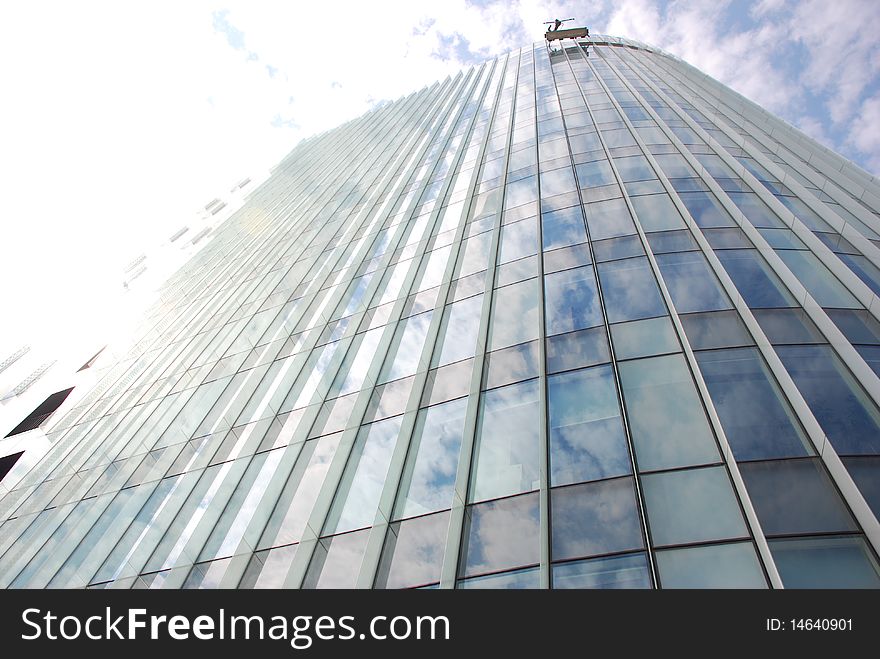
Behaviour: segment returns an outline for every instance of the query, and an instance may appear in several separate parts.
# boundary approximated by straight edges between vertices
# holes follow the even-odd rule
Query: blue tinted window
[[[825,343],[825,338],[802,309],[759,309],[754,311],[754,315],[762,329],[772,344],[797,343]],[[834,309],[828,313],[833,313]]]
[[[537,564],[540,556],[539,540],[539,495],[536,493],[469,506],[466,510],[460,576],[469,576]]]
[[[592,265],[546,275],[545,280],[545,296],[546,334],[552,335],[595,326],[602,324],[602,317],[594,271]]]
[[[862,457],[850,457],[843,460],[850,474],[870,507],[876,516],[880,519],[880,457],[866,456]]]
[[[577,179],[581,188],[596,187],[613,183],[616,181],[610,164],[607,160],[599,160],[597,161],[576,165]]]
[[[812,538],[773,540],[768,544],[785,588],[880,588],[880,575],[876,561],[862,537],[820,537]]]
[[[838,254],[839,258],[844,261],[853,273],[876,295],[880,295],[880,270],[864,256],[860,255]]]
[[[680,347],[671,322],[667,316],[613,325],[611,327],[611,333],[617,359],[621,360],[680,351]]]
[[[723,311],[684,315],[680,318],[691,347],[695,350],[754,345],[753,339],[738,314],[735,310]]]
[[[766,588],[766,581],[752,543],[739,542],[726,544],[691,547],[657,551],[656,557],[661,585],[664,589],[675,588]]]
[[[776,460],[768,462],[752,462],[739,465],[740,471],[764,532],[768,536],[857,530],[854,520],[830,480],[821,462],[813,459],[802,460]]]
[[[828,346],[799,346],[778,346],[776,350],[817,420],[839,454],[880,454],[880,413],[840,360]]]
[[[694,251],[699,249],[698,245],[689,231],[685,230],[678,230],[649,233],[647,236],[651,251],[655,254],[660,254],[670,252],[675,252]]]
[[[643,548],[644,544],[634,490],[631,477],[554,489],[551,493],[551,510],[552,528],[551,539],[553,560],[593,556]]]
[[[698,252],[685,252],[656,255],[656,259],[676,309],[680,313],[728,309],[733,306],[702,254]]]
[[[786,307],[797,306],[794,299],[776,275],[771,270],[764,259],[753,249],[733,249],[717,251],[717,256],[748,306],[752,308],[769,307]]]
[[[787,228],[786,224],[754,193],[738,193],[732,192],[728,195],[750,222],[753,226],[764,228]]]
[[[794,414],[757,350],[752,347],[696,353],[699,366],[730,445],[737,460],[748,460],[809,455],[812,451]]]
[[[658,286],[646,258],[642,257],[599,264],[598,269],[603,291],[604,299],[609,322],[617,322],[664,315],[666,311]]]
[[[610,361],[610,354],[604,326],[548,337],[546,344],[547,373],[552,373],[580,368]]]
[[[613,372],[608,365],[548,377],[549,430],[551,485],[560,485],[610,477],[631,473],[631,464],[622,422]]]
[[[866,311],[860,311],[845,309],[830,309],[826,312],[832,320],[849,341],[855,344],[875,344],[880,345],[880,323]]]
[[[472,473],[471,501],[485,500],[537,489],[539,480],[539,444],[538,385],[536,379],[486,392],[482,395]]]
[[[620,364],[620,376],[639,470],[651,470],[717,462],[719,457],[714,438],[690,373],[681,354],[627,361]]]
[[[712,195],[706,192],[681,192],[680,198],[698,226],[703,228],[735,226],[734,221],[727,212]]]
[[[786,265],[821,307],[859,308],[863,307],[856,299],[819,259],[812,252],[785,250],[776,252]]]
[[[636,230],[629,211],[622,197],[610,200],[591,203],[586,206],[587,221],[591,240],[596,240],[634,234]]]
[[[576,206],[556,211],[542,213],[542,233],[543,249],[548,250],[586,242],[587,238],[584,220],[580,207]]]

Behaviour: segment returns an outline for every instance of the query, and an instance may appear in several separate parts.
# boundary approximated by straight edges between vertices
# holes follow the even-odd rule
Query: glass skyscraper
[[[629,40],[594,35],[517,49],[299,144],[194,258],[166,284],[123,360],[104,371],[96,387],[46,428],[52,447],[31,469],[8,474],[0,507],[0,587],[478,588],[879,587],[880,527],[880,186],[873,177],[677,58]]]

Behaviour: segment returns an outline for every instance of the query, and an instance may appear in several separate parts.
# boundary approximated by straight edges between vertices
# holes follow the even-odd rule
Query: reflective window
[[[701,252],[697,252],[657,254],[656,259],[676,309],[680,313],[728,309],[733,306]]]
[[[718,250],[738,248],[753,248],[752,243],[740,228],[717,228],[715,229],[707,229],[702,232],[712,248]]]
[[[272,589],[283,588],[290,567],[299,545],[289,545],[284,547],[254,553],[248,566],[237,587],[241,589]]]
[[[411,441],[406,465],[402,477],[394,518],[410,517],[448,508],[452,506],[453,493],[468,399],[462,398],[447,403],[420,410]]]
[[[426,381],[421,402],[422,407],[432,405],[468,395],[470,381],[475,360],[469,359],[430,371]]]
[[[536,493],[469,506],[466,510],[460,576],[468,576],[487,573],[539,563],[540,554],[539,541],[539,497]]]
[[[554,272],[591,263],[591,257],[589,248],[586,244],[582,244],[565,248],[557,249],[544,253],[544,270],[547,274]]]
[[[635,499],[635,494],[631,477],[554,489],[551,493],[551,511],[552,527],[551,540],[553,560],[576,558],[615,553],[644,547],[640,521]]]
[[[703,228],[736,226],[734,221],[713,195],[707,192],[697,191],[699,192],[681,192],[679,196],[697,225]]]
[[[401,416],[374,423],[361,428],[347,463],[345,472],[338,489],[324,529],[324,534],[334,534],[372,525],[376,512],[393,450],[397,440],[401,424]]]
[[[534,341],[493,352],[487,355],[486,377],[484,385],[485,390],[537,377],[539,373],[539,344]]]
[[[716,462],[720,459],[714,438],[691,376],[683,357],[679,354],[629,361],[620,364],[620,376],[639,470],[650,470]]]
[[[741,542],[727,544],[702,546],[658,551],[656,557],[660,581],[662,588],[766,588],[767,584],[759,561],[752,543]]]
[[[531,218],[502,226],[498,257],[498,264],[507,263],[537,253],[537,247],[538,237],[536,220]]]
[[[552,583],[554,589],[651,589],[651,581],[646,558],[643,552],[619,556],[569,562],[552,566]]]
[[[681,351],[680,347],[671,323],[668,317],[661,317],[611,325],[611,334],[617,359],[627,359]]]
[[[654,155],[655,159],[665,174],[669,178],[681,178],[694,177],[696,174],[683,156],[677,153],[666,154]]]
[[[639,256],[643,256],[645,253],[639,236],[635,235],[626,236],[593,242],[593,247],[597,262],[606,261]]]
[[[489,339],[489,349],[493,350],[535,339],[539,334],[538,300],[537,279],[532,279],[500,288],[495,291],[492,305],[493,309]]]
[[[631,201],[638,220],[645,232],[682,229],[686,226],[683,219],[668,195],[663,194],[632,197]]]
[[[433,312],[429,311],[406,319],[400,322],[389,350],[382,376],[378,382],[386,382],[413,375],[417,370],[431,318]],[[390,355],[395,355],[389,363]]]
[[[546,331],[548,335],[552,335],[602,325],[602,318],[595,276],[592,265],[547,275],[544,280],[545,286],[545,299]]]
[[[474,356],[478,329],[483,301],[483,295],[477,295],[446,306],[437,344],[440,348],[436,365],[441,366]]]
[[[673,545],[722,539],[744,537],[748,535],[739,505],[724,467],[713,467],[644,475],[641,481],[651,535],[656,546]]]
[[[302,589],[351,589],[355,587],[359,570],[370,533],[369,529],[320,540],[314,550],[313,556],[302,585]]]
[[[753,314],[767,337],[772,344],[801,343],[825,343],[826,339],[811,320],[803,309],[760,309],[754,311]]]
[[[839,454],[880,454],[880,412],[839,359],[828,346],[780,346],[775,349],[819,423]]]
[[[680,319],[692,348],[696,350],[740,346],[754,345],[753,339],[736,311],[731,310],[706,313],[683,315]]]
[[[548,377],[550,467],[550,481],[553,486],[604,478],[631,473],[631,465],[619,407],[613,372],[609,365]]]
[[[675,230],[649,233],[647,236],[651,251],[655,254],[659,254],[671,252],[695,251],[699,249],[695,239],[688,230]]]
[[[539,573],[537,568],[513,571],[461,580],[457,583],[457,588],[464,589],[538,589],[540,582]]]
[[[541,173],[540,179],[541,189],[541,195],[545,198],[572,191],[576,189],[574,177],[570,167],[563,168]]]
[[[586,188],[597,187],[610,184],[615,182],[614,175],[610,163],[606,160],[597,160],[597,161],[586,163],[576,165],[577,179],[581,188]]]
[[[768,462],[753,462],[741,464],[739,468],[763,530],[767,536],[857,530],[855,523],[821,463],[813,459],[803,460],[776,460]]]
[[[593,328],[550,337],[546,341],[547,372],[552,373],[580,368],[610,361],[610,353],[604,327]]]
[[[759,353],[753,348],[696,352],[700,369],[736,460],[749,460],[809,455],[813,452],[793,412]]]
[[[862,537],[826,537],[772,540],[768,543],[785,588],[837,588],[844,589],[867,588],[880,588],[880,572],[875,558]]]
[[[598,268],[608,320],[612,323],[665,315],[666,309],[655,279],[646,258],[627,259],[599,264]]]
[[[656,177],[647,159],[641,155],[637,155],[620,158],[615,158],[614,163],[623,182],[630,182],[656,178]]]
[[[827,314],[851,343],[858,344],[880,344],[880,323],[866,311],[862,310],[836,309],[828,309]]]
[[[539,488],[539,442],[538,381],[532,380],[484,392],[481,399],[471,480],[470,501],[477,501],[505,496]]]
[[[588,204],[586,208],[587,221],[591,240],[598,240],[637,233],[628,209],[622,197],[605,201],[600,201]]]
[[[549,212],[543,212],[542,217],[542,234],[543,250],[549,250],[586,242],[587,238],[585,222],[579,205],[570,208]]]
[[[785,250],[776,252],[800,282],[820,306],[827,307],[858,308],[862,306],[855,298],[812,252]]]
[[[731,249],[719,251],[716,254],[748,306],[752,308],[769,307],[786,307],[797,306],[793,297],[755,249]]]
[[[440,575],[444,553],[449,519],[449,513],[445,512],[390,524],[382,556],[378,565],[375,587],[389,589],[415,587],[440,581]]]
[[[764,228],[787,228],[786,224],[754,193],[745,193],[731,192],[727,194],[753,226]]]

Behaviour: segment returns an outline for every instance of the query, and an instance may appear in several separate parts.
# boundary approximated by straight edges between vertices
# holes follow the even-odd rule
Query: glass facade
[[[300,143],[191,261],[166,284],[127,352],[78,406],[48,428],[51,450],[0,498],[0,587],[135,588],[719,588],[879,587],[880,432],[880,186],[875,179],[681,61],[635,41],[598,36],[525,46]]]

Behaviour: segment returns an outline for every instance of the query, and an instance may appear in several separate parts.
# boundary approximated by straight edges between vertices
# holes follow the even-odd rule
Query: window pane
[[[550,430],[550,481],[553,486],[599,479],[631,473],[631,465],[619,407],[613,372],[609,365],[548,377],[548,395]]]
[[[626,359],[680,351],[680,347],[671,323],[667,316],[614,325],[611,326],[611,334],[614,345],[616,357],[621,360]]]
[[[764,532],[767,536],[857,530],[855,523],[822,465],[815,460],[784,460],[780,461],[746,463],[739,466],[742,476]]]
[[[544,254],[544,267],[545,273],[551,273],[583,265],[591,264],[592,258],[590,254],[588,245],[584,244],[580,244],[551,251]]]
[[[817,538],[774,540],[769,542],[770,549],[781,577],[786,588],[880,588],[880,577],[876,561],[862,537],[821,537]]]
[[[651,589],[651,582],[645,555],[640,553],[623,556],[577,561],[552,566],[553,589]]]
[[[528,219],[502,226],[498,259],[499,264],[507,263],[537,253],[537,227],[535,218]]]
[[[433,312],[429,312],[410,317],[400,322],[391,345],[387,354],[395,357],[383,367],[384,376],[379,378],[379,382],[387,382],[409,376],[416,373],[423,346]]]
[[[302,585],[302,589],[354,589],[370,531],[364,530],[322,539],[315,548],[313,556]]]
[[[241,589],[273,589],[282,588],[290,567],[299,545],[295,544],[260,552],[256,552],[252,558],[238,586]]]
[[[483,295],[476,295],[448,306],[445,311],[438,341],[441,347],[436,365],[441,366],[474,356],[477,335],[483,300]]]
[[[742,193],[730,192],[728,195],[750,222],[756,227],[769,228],[787,228],[784,222],[754,193]]]
[[[862,310],[838,309],[828,309],[827,314],[851,343],[880,344],[880,323],[866,311]]]
[[[649,233],[647,237],[651,250],[655,254],[674,252],[695,251],[699,249],[698,245],[689,231],[685,230],[674,230]]]
[[[542,238],[544,251],[561,247],[583,243],[587,240],[585,224],[580,206],[576,206],[556,211],[542,213]]]
[[[748,306],[752,308],[771,307],[787,307],[796,306],[795,300],[755,249],[746,249],[744,250],[722,250],[717,252],[717,256],[736,286]]]
[[[587,266],[548,275],[545,278],[545,300],[546,330],[548,335],[557,334],[602,325],[602,318],[595,276],[592,266]]]
[[[420,410],[409,449],[406,466],[403,473],[395,514],[395,518],[410,517],[448,508],[452,506],[453,492],[468,399],[462,398],[447,403]]]
[[[487,373],[484,388],[489,389],[537,377],[539,372],[538,362],[539,358],[539,347],[538,342],[534,341],[489,353],[487,357]]]
[[[647,511],[650,532],[655,545],[660,546],[742,537],[748,534],[739,506],[725,469],[720,467],[714,467],[644,475],[641,480]]]
[[[766,588],[767,584],[753,545],[749,543],[733,543],[720,545],[703,546],[661,551],[656,552],[656,556],[661,586],[665,588]]]
[[[540,587],[539,573],[537,568],[526,569],[461,580],[457,584],[458,589],[536,589]]]
[[[604,326],[550,337],[546,341],[547,372],[550,373],[581,368],[610,361],[610,354]]]
[[[713,195],[706,192],[688,192],[679,194],[682,201],[698,226],[705,228],[735,226],[734,221]]]
[[[640,239],[637,235],[626,236],[593,242],[593,247],[597,261],[606,261],[639,256],[644,256],[645,252]]]
[[[539,488],[539,443],[538,384],[536,380],[526,382],[484,392],[481,400],[473,467],[470,500],[477,501],[505,496]]]
[[[862,306],[856,299],[812,252],[785,250],[776,252],[800,282],[821,307],[861,308]]]
[[[532,279],[500,288],[495,291],[489,341],[490,349],[492,350],[536,339],[539,334],[538,300],[537,279]]]
[[[539,498],[537,493],[469,506],[466,512],[462,551],[461,576],[470,576],[538,563],[540,554],[539,543]]]
[[[684,315],[680,317],[691,347],[695,350],[754,345],[754,341],[737,312],[732,310],[706,313]]]
[[[822,343],[826,342],[825,338],[802,309],[768,309],[764,310],[755,310],[754,315],[767,337],[772,344],[798,343]]]
[[[384,482],[401,425],[401,416],[366,425],[361,428],[346,467],[345,473],[337,491],[324,531],[325,534],[333,534],[364,527],[372,525],[375,516]]]
[[[577,179],[581,188],[597,187],[614,183],[615,179],[610,164],[607,160],[596,160],[598,161],[580,164],[576,166]]]
[[[389,589],[414,587],[440,581],[440,575],[445,547],[449,516],[449,512],[444,512],[396,523],[390,525],[376,577],[376,587]]]
[[[540,179],[541,189],[541,197],[546,198],[572,191],[576,189],[574,177],[570,167],[563,168],[541,173]]]
[[[666,308],[655,279],[646,259],[642,257],[598,264],[598,268],[608,320],[612,323],[643,318],[666,315]]]
[[[677,229],[684,229],[686,226],[683,219],[668,195],[664,194],[632,197],[631,201],[638,220],[645,232],[672,230]]]
[[[717,462],[720,456],[690,373],[681,355],[670,355],[620,363],[620,375],[639,470],[650,470]]]
[[[618,198],[605,201],[601,201],[588,204],[586,208],[587,221],[591,240],[598,240],[637,233],[629,212],[622,198]]]
[[[702,254],[698,252],[656,254],[656,259],[676,309],[680,313],[728,309],[733,306]]]
[[[557,560],[615,553],[645,547],[631,477],[554,489],[551,493],[552,542],[552,559]]]
[[[829,346],[779,346],[776,350],[817,420],[839,454],[880,454],[880,415],[876,407]]]
[[[757,350],[753,348],[696,352],[700,368],[736,460],[750,460],[811,455],[812,451],[793,412]]]

